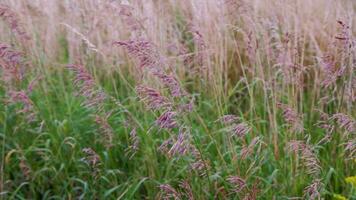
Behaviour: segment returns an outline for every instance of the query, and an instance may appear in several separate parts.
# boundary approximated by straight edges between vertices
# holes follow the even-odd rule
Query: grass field
[[[198,200],[213,199],[270,200],[299,199],[356,199],[356,1],[351,0],[102,0],[0,0],[0,199],[179,199]]]

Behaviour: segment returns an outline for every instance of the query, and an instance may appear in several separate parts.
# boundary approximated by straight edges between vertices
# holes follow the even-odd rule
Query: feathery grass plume
[[[246,50],[249,61],[252,66],[255,63],[256,59],[256,55],[258,48],[258,42],[256,38],[253,34],[254,34],[253,31],[249,31],[248,33],[244,33],[244,42],[246,45]]]
[[[182,103],[177,106],[177,111],[180,113],[189,113],[193,111],[195,103],[195,97],[193,96],[191,97],[190,98],[189,102]]]
[[[243,138],[251,129],[249,125],[247,123],[243,122],[241,123],[239,123],[234,125],[230,128],[229,132],[231,132],[233,136],[236,136],[238,138]]]
[[[282,69],[283,71],[288,73],[288,69],[286,72],[285,70],[289,67],[293,65],[293,53],[295,53],[295,49],[290,50],[290,45],[289,45],[292,38],[292,36],[289,32],[285,32],[287,33],[283,33],[281,36],[276,37],[278,38],[278,42],[276,45],[276,49],[277,53],[276,54],[276,58],[277,64],[283,67],[288,67]]]
[[[341,113],[337,113],[332,116],[331,119],[335,119],[337,123],[340,127],[345,129],[345,130],[351,134],[355,134],[356,128],[356,121],[352,119],[352,118],[345,114]]]
[[[303,126],[302,116],[295,110],[287,105],[286,104],[278,103],[277,102],[277,106],[282,110],[282,114],[285,121],[289,124],[291,131],[293,131],[299,133],[303,132],[304,127]]]
[[[226,180],[233,186],[233,190],[232,191],[236,193],[238,193],[242,190],[247,186],[246,181],[242,178],[238,176],[229,176]]]
[[[77,95],[79,95],[85,98],[83,105],[85,107],[95,110],[96,112],[100,112],[103,108],[103,104],[106,98],[107,98],[105,93],[101,90],[97,88],[94,78],[92,76],[86,69],[83,65],[78,64],[74,64],[72,65],[68,65],[68,69],[74,72],[75,76],[75,77],[73,82],[74,86],[78,88]]]
[[[146,86],[140,85],[136,87],[136,91],[141,101],[142,101],[151,109],[155,111],[161,109],[165,109],[170,110],[172,105],[167,98],[161,95],[160,92],[159,92],[153,88],[148,87]]]
[[[207,47],[207,46],[205,43],[204,38],[202,34],[198,29],[197,27],[191,26],[190,29],[191,34],[192,32],[193,38],[193,39],[197,54],[196,53],[195,60],[196,64],[200,67],[204,67],[204,61],[206,58],[205,52]]]
[[[322,97],[318,100],[318,105],[326,105],[334,101],[335,101],[335,97],[334,96],[326,95]]]
[[[317,110],[320,114],[320,119],[317,124],[320,128],[324,129],[327,133],[332,132],[334,128],[334,126],[330,124],[330,116],[326,113],[322,111],[318,110]]]
[[[336,81],[336,76],[334,76],[335,68],[336,64],[332,56],[330,55],[326,55],[321,58],[321,65],[322,69],[324,72],[328,77],[322,82],[322,85],[327,87]],[[330,75],[327,75],[328,74]]]
[[[193,63],[194,58],[194,54],[189,52],[189,48],[184,44],[180,42],[177,43],[179,44],[172,43],[166,47],[169,54],[173,54],[177,59],[179,61],[185,66],[190,67]]]
[[[93,149],[89,148],[86,148],[82,149],[82,151],[85,155],[82,159],[91,169],[93,173],[93,176],[95,179],[98,178],[99,172],[100,172],[101,160],[99,156]]]
[[[173,97],[178,97],[185,96],[186,92],[181,88],[179,83],[175,77],[171,75],[164,74],[164,68],[165,64],[159,52],[157,47],[151,42],[141,37],[135,37],[134,39],[127,41],[117,41],[112,44],[124,47],[127,51],[130,56],[135,59],[140,69],[146,68],[155,76],[160,79],[160,80],[165,86],[169,88],[171,93]],[[137,21],[133,16],[130,10],[130,6],[126,5],[123,5],[120,12],[127,20],[132,21]],[[136,29],[132,31],[135,31],[139,28],[134,28]]]
[[[103,55],[101,51],[99,51],[97,47],[91,42],[90,41],[86,36],[81,33],[76,29],[68,24],[64,23],[62,23],[60,24],[66,27],[66,28],[75,34],[80,37],[81,40],[85,43],[89,50],[91,50],[102,55]]]
[[[236,136],[237,138],[241,138],[245,136],[251,129],[251,127],[245,122],[238,123],[242,120],[240,118],[234,115],[223,115],[218,119],[214,122],[220,122],[228,126],[227,129],[228,132],[231,133],[232,136]]]
[[[279,45],[277,47],[277,57],[276,59],[277,63],[278,71],[282,73],[285,83],[290,84],[295,84],[296,86],[303,87],[303,73],[305,72],[306,68],[302,65],[298,63],[298,60],[300,56],[298,50],[299,49],[295,47],[291,47],[290,43],[292,38],[291,34],[287,32],[288,33],[284,34]],[[295,40],[298,42],[298,39]]]
[[[2,71],[2,79],[5,83],[7,87],[9,98],[8,103],[21,103],[24,108],[16,112],[25,114],[26,119],[28,123],[35,121],[36,113],[32,102],[28,95],[32,91],[34,84],[34,79],[28,86],[27,91],[21,90],[16,89],[14,82],[20,83],[24,78],[24,70],[23,53],[16,51],[12,50],[8,45],[0,43],[0,66],[3,70]]]
[[[158,72],[162,70],[163,68],[162,61],[160,55],[156,49],[156,47],[150,42],[142,38],[137,38],[137,39],[126,41],[119,41],[112,43],[119,46],[125,47],[125,48],[130,56],[135,59],[140,69],[144,69],[145,68],[153,72]]]
[[[26,180],[30,180],[31,179],[31,175],[32,173],[31,169],[27,163],[24,157],[23,156],[20,160],[19,164],[20,170],[21,170],[23,175]]]
[[[153,74],[160,79],[163,84],[168,88],[169,88],[170,92],[173,97],[180,97],[185,96],[187,95],[186,91],[183,90],[185,89],[182,89],[179,83],[175,77],[171,75],[169,75],[159,72],[154,72]]]
[[[158,151],[162,153],[163,154],[168,154],[168,152],[170,148],[174,143],[174,138],[172,137],[168,139],[162,142],[163,143],[159,146]]]
[[[228,115],[224,115],[217,120],[216,119],[216,123],[218,121],[225,124],[231,124],[238,121],[240,118],[235,115],[230,114]]]
[[[7,44],[0,43],[0,68],[1,66],[3,72],[2,77],[6,84],[7,83],[11,85],[12,82],[17,81],[17,82],[22,80],[24,76],[23,69],[24,71],[23,57],[23,53],[18,51],[13,50],[10,46],[6,45]]]
[[[344,66],[340,67],[337,66],[337,61],[336,61],[334,56],[333,55],[325,54],[320,60],[321,68],[324,75],[323,81],[320,84],[326,88],[332,87],[331,86],[336,83],[337,79],[344,74],[345,68]]]
[[[9,7],[3,4],[0,4],[0,17],[10,28],[13,33],[20,39],[24,41],[29,40],[30,40],[30,37],[26,32],[24,28],[21,24],[19,19],[17,13],[14,11]]]
[[[210,162],[203,160],[202,156],[199,151],[195,150],[197,149],[195,147],[192,152],[194,159],[194,160],[195,161],[190,164],[190,168],[198,173],[200,177],[204,177],[208,175],[207,171],[208,172],[211,169]]]
[[[183,180],[185,181],[181,181],[179,185],[184,191],[183,196],[184,196],[189,200],[194,200],[194,194],[192,188],[187,180]]]
[[[190,131],[185,128],[180,128],[179,133],[177,138],[168,152],[169,157],[172,157],[178,155],[185,155],[189,152],[190,146]]]
[[[329,44],[328,50],[320,60],[321,67],[324,77],[323,81],[322,81],[321,85],[327,88],[335,84],[339,77],[341,77],[345,74],[347,66],[347,60],[352,56],[352,52],[355,45],[350,31],[350,27],[343,22],[339,20],[337,22],[341,29],[339,33],[334,37],[334,41]],[[352,68],[354,67],[350,66]]]
[[[200,159],[197,160],[192,163],[191,162],[190,168],[198,173],[200,177],[204,177],[208,174],[206,173],[209,168],[210,170],[210,165],[205,162],[204,160]]]
[[[35,41],[21,42],[0,17],[0,37],[8,46],[0,46],[0,77],[12,79],[8,83],[0,79],[0,101],[10,99],[10,91],[25,92],[37,114],[35,123],[28,124],[23,113],[18,116],[12,113],[26,108],[25,99],[9,106],[0,103],[0,145],[2,161],[0,165],[0,198],[35,197],[40,196],[91,199],[155,199],[160,191],[157,183],[168,183],[168,199],[238,199],[250,200],[263,199],[303,199],[303,190],[308,184],[305,199],[318,191],[321,198],[331,198],[335,191],[349,196],[355,189],[343,179],[352,174],[356,166],[355,134],[350,132],[350,120],[332,115],[341,111],[355,122],[355,47],[355,22],[353,18],[356,0],[298,0],[76,0],[33,0],[2,0],[22,19],[25,15],[30,36],[36,35]],[[55,68],[75,57],[80,57],[87,73],[77,72]],[[19,169],[21,156],[12,161],[12,155],[17,155],[18,148],[28,153],[24,157],[31,170],[30,180],[25,180],[26,168]],[[290,146],[297,151],[289,156],[281,152],[290,139],[302,139],[301,144]],[[331,169],[327,183],[328,191],[318,190],[314,180],[328,176],[324,169]],[[37,72],[46,77],[40,88],[31,93],[36,81],[26,84]],[[97,70],[108,92],[96,98],[97,92],[105,91],[92,72],[94,65],[105,67]],[[86,120],[88,112],[96,130],[97,141],[79,140],[92,131],[92,124]],[[79,94],[77,102],[68,97],[68,86],[72,81],[73,91]],[[228,175],[237,175],[246,180],[233,184],[227,181]],[[165,133],[160,135],[140,135],[146,129]],[[13,44],[20,45],[26,55],[16,54]],[[350,22],[335,23],[335,18],[350,17]],[[132,91],[132,86],[152,87],[148,90],[140,88],[142,93]],[[291,108],[281,109],[276,105],[279,99]],[[178,130],[184,125],[192,132],[185,135]],[[312,132],[310,138],[304,140],[304,127]],[[117,145],[121,137],[127,139],[127,145]],[[315,113],[314,108],[318,108],[329,114]],[[107,119],[108,108],[116,113]],[[83,152],[74,152],[78,148],[91,147]],[[104,56],[98,56],[90,52],[100,50]],[[107,142],[115,145],[110,149],[105,148]],[[110,94],[121,97],[122,104]],[[229,112],[242,114],[220,116]],[[294,123],[302,133],[293,130]],[[122,121],[122,125],[114,128],[114,124]],[[193,111],[195,93],[197,106]],[[296,178],[291,184],[289,174]],[[39,67],[29,69],[31,63]],[[84,106],[73,108],[79,102]],[[51,175],[56,177],[47,184]],[[313,165],[322,165],[323,169],[319,169]],[[118,61],[117,56],[127,55]],[[131,102],[134,97],[141,102]],[[86,103],[93,98],[95,103]],[[151,108],[148,112],[141,108]],[[12,134],[21,132],[32,134]],[[353,182],[353,177],[346,180]],[[142,164],[149,165],[143,169]]]
[[[27,96],[26,92],[22,90],[23,91],[9,91],[10,101],[14,103],[20,102],[23,103],[24,107],[23,109],[18,112],[21,113],[27,113],[33,110],[33,104],[29,97]]]
[[[194,159],[194,162],[190,164],[191,169],[197,171],[197,173],[200,175],[198,176],[204,177],[208,175],[208,173],[207,173],[211,168],[209,160],[204,160],[199,150],[193,145],[190,146],[190,151]]]
[[[187,92],[182,88],[177,80],[173,75],[169,75],[165,74],[163,69],[164,65],[162,61],[161,56],[153,44],[144,40],[139,39],[137,40],[132,40],[128,42],[114,42],[121,46],[125,46],[129,54],[138,61],[140,68],[148,68],[151,73],[160,80],[163,85],[169,89],[172,96],[177,97],[187,96]],[[160,117],[156,122],[161,128],[166,128],[170,129],[175,127],[176,125],[172,118],[178,113],[171,111],[172,103],[168,101],[168,99],[163,96],[155,89],[140,85],[135,88],[137,92],[142,101],[145,101],[152,110],[156,110],[165,107],[167,109]],[[187,104],[179,104],[177,108],[182,108],[186,107],[190,110],[192,106],[191,102]]]
[[[9,93],[9,103],[20,103],[24,106],[23,107],[22,109],[17,111],[17,113],[23,113],[25,116],[28,123],[35,121],[36,117],[36,112],[34,108],[33,103],[24,90],[18,91],[14,91],[10,90]]]
[[[331,118],[328,114],[323,112],[324,111],[317,110],[320,114],[320,118],[316,124],[317,126],[321,128],[325,131],[325,136],[317,143],[320,144],[324,144],[330,142],[332,138],[332,133],[334,130],[334,124],[333,126],[330,122],[330,118]]]
[[[6,44],[2,43],[0,43],[0,56],[1,60],[7,64],[12,65],[18,65],[22,63],[22,61],[23,53],[18,51],[12,50],[10,46]]]
[[[193,71],[201,75],[202,72],[205,72],[206,68],[207,70],[206,60],[208,59],[207,50],[207,45],[202,34],[196,26],[190,25],[190,33],[191,33],[193,37],[194,47],[195,45],[194,64],[199,68],[193,68]]]
[[[123,20],[123,21],[127,27],[129,27],[132,35],[134,33],[138,35],[143,28],[143,24],[142,26],[141,20],[135,17],[133,13],[134,9],[129,3],[130,2],[126,1],[120,4],[120,7],[119,14]]]
[[[175,97],[179,97],[185,101],[177,103],[177,110],[181,113],[190,112],[193,110],[194,104],[194,100],[195,100],[194,96],[189,96],[187,92],[180,85],[176,77],[172,75],[168,75],[159,71],[155,71],[157,72],[153,72],[153,75],[158,78],[165,87],[169,89],[171,96]],[[188,99],[183,97],[188,97],[190,98],[189,103],[188,101],[187,103]]]
[[[210,165],[207,161],[203,160],[202,156],[198,150],[194,145],[190,143],[190,136],[188,131],[185,131],[181,128],[179,132],[178,138],[172,137],[164,141],[160,146],[158,150],[162,153],[167,155],[168,157],[179,156],[190,154],[193,156],[194,160],[190,165],[190,169],[197,171],[197,173],[201,176],[205,176],[207,175],[207,171],[210,169]]]
[[[244,145],[242,149],[241,148],[240,156],[241,154],[241,159],[245,159],[252,154],[255,147],[257,145],[260,143],[261,143],[261,141],[260,137],[256,137],[252,139],[252,140],[248,146]]]
[[[30,82],[27,87],[27,92],[30,93],[32,92],[34,88],[43,77],[42,76],[38,76],[36,77],[30,81]]]
[[[162,113],[160,117],[155,121],[157,126],[161,129],[172,129],[177,127],[178,126],[177,117],[177,113],[173,111],[168,110]]]
[[[178,57],[180,58],[184,66],[188,67],[188,68],[190,71],[192,67],[193,69],[195,55],[194,53],[190,53],[188,48],[187,45],[183,44],[182,44],[178,46],[179,50],[177,56]]]
[[[246,13],[251,12],[253,12],[252,11],[249,4],[247,3],[250,1],[242,0],[222,0],[222,5],[224,5],[226,9],[226,15],[229,16],[234,19],[239,19],[237,18],[246,15]]]
[[[353,160],[351,159],[356,159],[356,139],[351,139],[353,140],[348,140],[350,141],[346,142],[345,146],[345,150],[347,154],[348,159]]]
[[[321,198],[321,194],[320,193],[323,187],[323,182],[322,184],[321,179],[316,179],[314,180],[313,180],[312,184],[308,186],[304,189],[304,198],[312,200],[319,199]]]
[[[321,167],[319,163],[320,163],[317,157],[313,151],[313,149],[310,145],[306,144],[302,141],[298,140],[291,140],[287,145],[287,150],[290,152],[300,153],[300,158],[303,162],[303,164],[306,168],[307,169],[307,173],[316,177],[317,176],[319,175],[321,171]]]
[[[352,48],[353,42],[352,31],[348,25],[343,21],[339,20],[337,20],[337,22],[340,27],[340,32],[334,38],[340,41],[341,41],[344,46],[345,50],[346,49]]]
[[[129,137],[130,143],[130,144],[128,148],[126,150],[126,155],[130,155],[129,158],[132,159],[132,157],[136,154],[139,149],[140,140],[137,134],[136,129],[137,128],[135,128],[131,130],[130,135],[130,139]]]
[[[187,94],[184,89],[183,90],[175,76],[166,74],[164,71],[166,64],[163,59],[158,49],[153,43],[148,41],[148,40],[141,37],[135,37],[134,39],[127,41],[117,41],[112,44],[124,47],[127,51],[130,57],[136,60],[136,62],[140,69],[148,69],[148,71],[152,73],[152,75],[159,79],[164,86],[168,88],[170,92],[173,97],[179,97],[186,96]],[[126,15],[132,17],[130,10]]]
[[[103,144],[107,147],[105,148],[110,148],[113,146],[113,142],[114,132],[112,128],[108,122],[108,119],[111,113],[110,113],[105,116],[96,115],[95,117],[95,121],[99,128],[100,133],[104,136],[102,139]]]
[[[162,184],[160,185],[159,186],[160,190],[159,199],[168,200],[172,199],[177,200],[178,200],[182,199],[181,194],[174,189],[173,187],[168,184]]]

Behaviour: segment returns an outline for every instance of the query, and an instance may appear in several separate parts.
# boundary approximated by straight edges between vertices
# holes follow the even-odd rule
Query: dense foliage
[[[48,1],[2,0],[0,6],[0,199],[245,199],[356,199],[356,60],[355,17],[356,3],[352,0],[315,0],[311,1],[277,0],[146,0],[119,1],[85,0]]]

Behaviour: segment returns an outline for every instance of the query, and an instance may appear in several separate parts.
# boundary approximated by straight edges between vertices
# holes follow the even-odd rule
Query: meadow
[[[0,0],[0,199],[148,199],[201,200],[210,199],[273,200],[320,199],[351,200],[356,198],[356,1],[352,0],[33,0]]]

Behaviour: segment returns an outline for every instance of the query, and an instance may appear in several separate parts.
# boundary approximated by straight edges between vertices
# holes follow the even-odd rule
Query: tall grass
[[[1,151],[0,182],[0,198],[6,199],[276,199],[356,199],[356,108],[356,77],[355,0],[284,0],[183,0],[107,1],[95,0],[37,1],[3,0],[0,5],[0,147]]]

